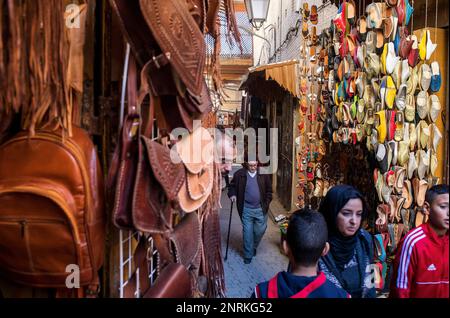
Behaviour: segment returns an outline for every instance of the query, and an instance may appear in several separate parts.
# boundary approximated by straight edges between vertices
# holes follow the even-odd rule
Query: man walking
[[[229,188],[228,195],[232,201],[237,203],[237,209],[243,225],[243,236],[244,264],[250,264],[252,259],[256,254],[256,250],[267,228],[267,214],[272,197],[272,190],[271,179],[269,175],[263,175],[258,172],[258,161],[249,161],[244,165],[245,167],[237,171],[234,175]]]

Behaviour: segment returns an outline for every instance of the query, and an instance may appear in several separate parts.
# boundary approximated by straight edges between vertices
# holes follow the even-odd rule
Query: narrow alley
[[[287,268],[288,262],[287,257],[280,252],[280,232],[278,227],[269,217],[267,230],[258,248],[257,253],[250,264],[244,264],[242,253],[242,225],[235,205],[234,204],[232,215],[228,253],[228,258],[224,263],[225,277],[227,290],[225,295],[229,298],[248,298],[252,293],[253,289],[257,283],[268,280],[273,277],[276,273]],[[225,258],[231,202],[228,197],[225,188],[222,192],[221,202],[222,206],[220,217],[223,256]],[[240,166],[233,166],[233,172],[237,171]]]

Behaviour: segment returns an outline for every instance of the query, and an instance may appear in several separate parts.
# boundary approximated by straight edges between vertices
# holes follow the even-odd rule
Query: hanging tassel
[[[221,237],[219,213],[220,192],[220,171],[218,165],[214,163],[214,182],[213,189],[210,196],[205,204],[202,208],[200,213],[202,222],[201,223],[203,245],[202,272],[206,277],[208,281],[208,288],[206,294],[206,296],[210,298],[225,297],[225,282],[221,246]]]

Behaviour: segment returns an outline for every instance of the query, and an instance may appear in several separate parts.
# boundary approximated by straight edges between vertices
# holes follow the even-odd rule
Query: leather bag
[[[71,264],[77,265],[79,269],[80,286],[91,286],[93,290],[98,289],[98,272],[103,262],[105,233],[105,214],[103,208],[103,185],[102,174],[96,150],[87,133],[78,127],[73,127],[73,135],[63,140],[62,131],[51,128],[38,130],[32,137],[23,131],[5,143],[0,148],[0,272],[16,283],[39,288],[66,288],[66,280],[69,274],[65,268]]]

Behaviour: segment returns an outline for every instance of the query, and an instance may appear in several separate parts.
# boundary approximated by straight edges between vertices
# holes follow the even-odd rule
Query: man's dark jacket
[[[233,176],[228,192],[228,197],[236,196],[237,207],[239,215],[242,219],[242,215],[244,207],[246,184],[248,175],[248,171],[245,167],[236,172]],[[265,215],[268,212],[269,206],[272,199],[272,181],[270,175],[261,174],[257,173],[257,180],[260,192],[261,204],[262,209]]]

